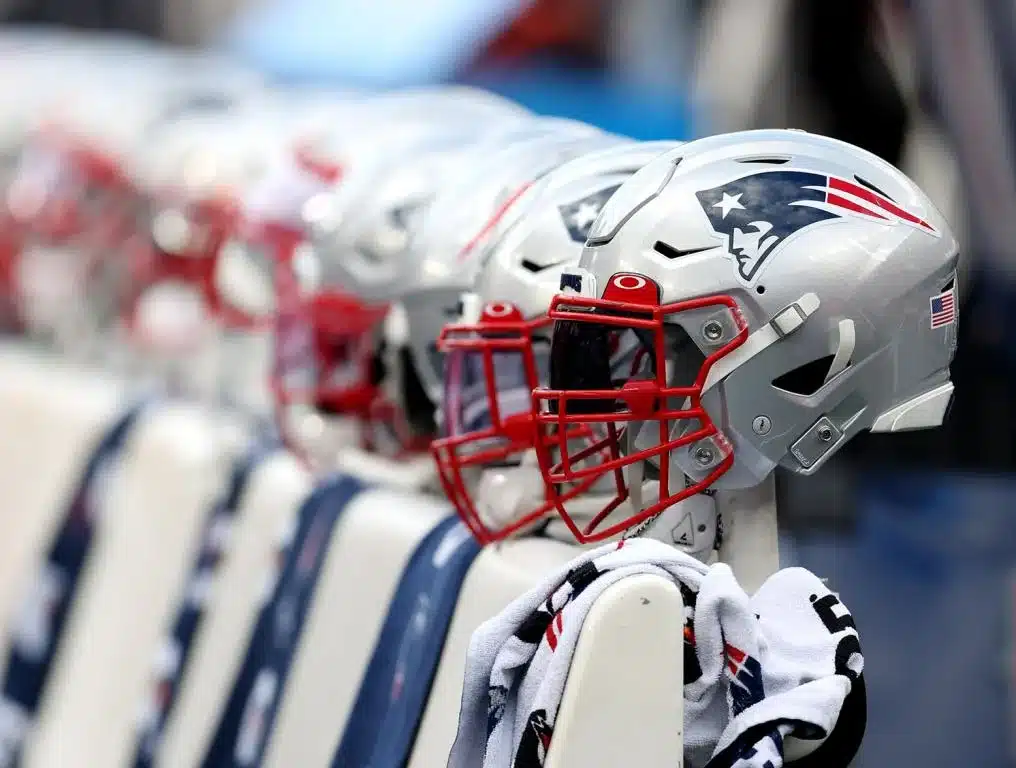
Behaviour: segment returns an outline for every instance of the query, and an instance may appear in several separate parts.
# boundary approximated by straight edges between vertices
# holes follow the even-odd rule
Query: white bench
[[[81,600],[75,605],[26,766],[37,768],[71,765],[119,768],[133,752],[137,711],[148,686],[158,640],[175,607],[184,578],[195,555],[198,532],[228,470],[217,425],[198,408],[160,407],[137,425],[123,474],[117,481],[94,561],[89,566]],[[402,491],[374,489],[355,497],[336,527],[264,763],[272,768],[328,768],[403,568],[420,539],[450,511],[445,502]],[[583,630],[558,718],[548,764],[553,768],[613,766],[625,763],[672,768],[681,762],[683,615],[680,594],[671,583],[655,577],[635,577],[613,586],[593,608]],[[159,756],[165,768],[196,767],[208,743],[252,627],[260,590],[279,526],[290,519],[310,488],[310,480],[289,456],[281,454],[266,461],[253,475],[203,624]],[[75,481],[89,449],[123,404],[123,388],[96,375],[66,372],[62,379],[28,355],[21,363],[24,385],[14,386],[16,365],[0,356],[0,480],[6,480],[23,509],[33,504],[38,513],[2,545],[25,552],[0,588],[17,595],[9,585],[42,550],[71,483]],[[455,733],[467,644],[474,628],[579,552],[574,546],[530,538],[487,549],[478,556],[465,580],[416,740],[410,768],[443,766]]]
[[[175,609],[198,546],[202,524],[216,496],[221,492],[228,462],[223,454],[222,428],[198,408],[174,405],[153,408],[136,426],[130,440],[121,473],[113,480],[106,509],[98,524],[96,539],[62,638],[38,721],[24,764],[29,768],[52,768],[64,765],[119,766],[131,756],[136,724],[162,633]]]
[[[34,563],[43,555],[56,529],[91,451],[122,408],[126,395],[124,386],[117,380],[62,365],[45,354],[12,345],[0,347],[0,486],[3,490],[0,505],[0,623],[8,622],[29,585]],[[6,634],[0,631],[0,643],[5,643]],[[6,657],[7,647],[0,647],[0,652]]]
[[[391,490],[370,490],[354,500],[335,529],[329,553],[266,756],[265,767],[329,768],[400,575],[416,544],[449,511],[445,502]],[[626,580],[609,591],[591,614],[577,651],[573,675],[566,691],[552,752],[554,765],[616,766],[623,757],[648,767],[678,765],[681,757],[683,633],[683,609],[678,588],[662,579],[646,577]],[[576,555],[578,548],[547,540],[518,540],[484,550],[475,560],[463,586],[416,740],[410,768],[443,766],[455,734],[468,641],[477,625],[501,611],[509,602]]]
[[[192,652],[157,758],[160,765],[186,767],[199,765],[211,740],[215,726],[226,702],[256,620],[266,578],[276,556],[276,548],[282,532],[293,520],[297,509],[311,490],[313,480],[292,455],[281,451],[266,458],[253,472],[243,495],[227,551],[223,556],[201,625],[193,641]]]

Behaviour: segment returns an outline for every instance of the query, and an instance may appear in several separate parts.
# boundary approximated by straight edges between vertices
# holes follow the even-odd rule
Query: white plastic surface
[[[749,595],[753,594],[767,578],[779,569],[779,546],[775,482],[775,476],[771,474],[764,482],[755,488],[739,491],[716,492],[716,500],[723,526],[723,540],[718,559],[729,565],[740,584]]]
[[[583,626],[557,717],[545,768],[615,768],[622,765],[643,768],[682,768],[683,760],[683,604],[679,588],[673,582],[646,573],[624,579],[611,586],[593,605]]]
[[[168,722],[158,757],[161,766],[198,766],[204,755],[229,694],[256,620],[264,585],[276,557],[279,535],[293,520],[299,507],[312,488],[312,479],[292,455],[280,452],[266,458],[250,477],[203,618],[181,686],[176,706]]]
[[[422,537],[451,510],[446,502],[402,491],[375,489],[358,494],[335,527],[327,556],[276,722],[275,731],[266,751],[265,768],[325,768],[329,767],[373,650],[390,602],[407,561]]]
[[[41,353],[10,346],[0,347],[0,457],[0,486],[3,490],[0,517],[0,622],[7,622],[28,586],[34,562],[41,556],[58,524],[82,469],[95,444],[116,417],[125,400],[125,389],[119,381],[59,364]],[[6,633],[0,631],[0,654],[6,657]]]
[[[112,480],[107,503],[77,597],[73,605],[42,704],[37,730],[31,738],[23,765],[27,768],[54,768],[58,766],[122,766],[133,748],[136,722],[162,631],[178,600],[184,579],[197,550],[199,528],[226,475],[217,425],[198,409],[182,406],[164,406],[146,415],[131,436],[122,470]]]

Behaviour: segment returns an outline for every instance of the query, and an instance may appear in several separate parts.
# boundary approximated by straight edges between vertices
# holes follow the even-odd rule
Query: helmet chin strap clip
[[[700,493],[673,504],[661,513],[624,533],[624,539],[642,536],[663,541],[704,562],[708,562],[717,544],[718,516],[712,496]],[[659,481],[645,483],[645,462],[637,462],[625,468],[629,492],[629,504],[633,513],[643,510],[659,501],[660,491]],[[644,494],[645,490],[650,490],[649,499]]]
[[[718,514],[713,496],[700,493],[689,497],[669,507],[659,514],[625,532],[624,539],[640,537],[658,540],[670,545],[703,562],[708,563],[719,544],[718,533]],[[659,485],[653,483],[654,496],[658,497]],[[634,495],[631,500],[633,512],[636,508]],[[649,503],[654,503],[657,498],[652,498]]]
[[[799,329],[819,308],[820,300],[816,294],[811,292],[803,295],[796,301],[774,315],[770,321],[749,335],[743,344],[718,360],[710,369],[702,391],[706,392],[743,364],[777,342]]]

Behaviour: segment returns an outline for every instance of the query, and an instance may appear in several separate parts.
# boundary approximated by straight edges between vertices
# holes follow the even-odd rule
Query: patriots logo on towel
[[[514,763],[512,768],[543,768],[553,733],[553,727],[548,721],[546,709],[539,709],[532,712],[520,740]]]
[[[889,225],[906,224],[938,237],[939,233],[926,221],[902,208],[887,196],[861,184],[832,176],[809,172],[783,170],[756,173],[713,188],[696,192],[696,196],[714,231],[725,238],[729,255],[737,262],[739,276],[749,285],[755,280],[761,269],[783,242],[795,234],[820,223],[852,217]]]
[[[728,643],[725,647],[733,716],[738,716],[752,706],[766,699],[760,662],[752,656]]]
[[[615,185],[595,192],[577,201],[558,207],[562,219],[572,241],[580,243],[585,243],[592,225],[609,198],[616,192],[620,185]]]
[[[509,692],[507,687],[498,685],[492,685],[488,691],[488,705],[487,738],[489,739],[495,728],[503,717]]]

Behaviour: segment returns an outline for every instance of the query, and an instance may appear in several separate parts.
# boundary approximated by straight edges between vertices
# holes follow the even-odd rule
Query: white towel
[[[581,626],[595,599],[618,580],[637,574],[657,574],[679,583],[685,602],[685,758],[689,767],[780,768],[784,765],[783,742],[789,734],[801,739],[823,738],[832,732],[854,682],[860,680],[863,664],[857,632],[849,612],[821,580],[803,568],[789,568],[773,574],[752,598],[740,588],[727,564],[707,566],[672,547],[653,540],[631,539],[586,552],[475,630],[468,654],[457,737],[448,760],[448,768],[537,768],[543,765]],[[858,744],[849,744],[835,751],[849,754],[841,763],[834,757],[825,766],[847,765]],[[863,731],[851,728],[856,742]]]

